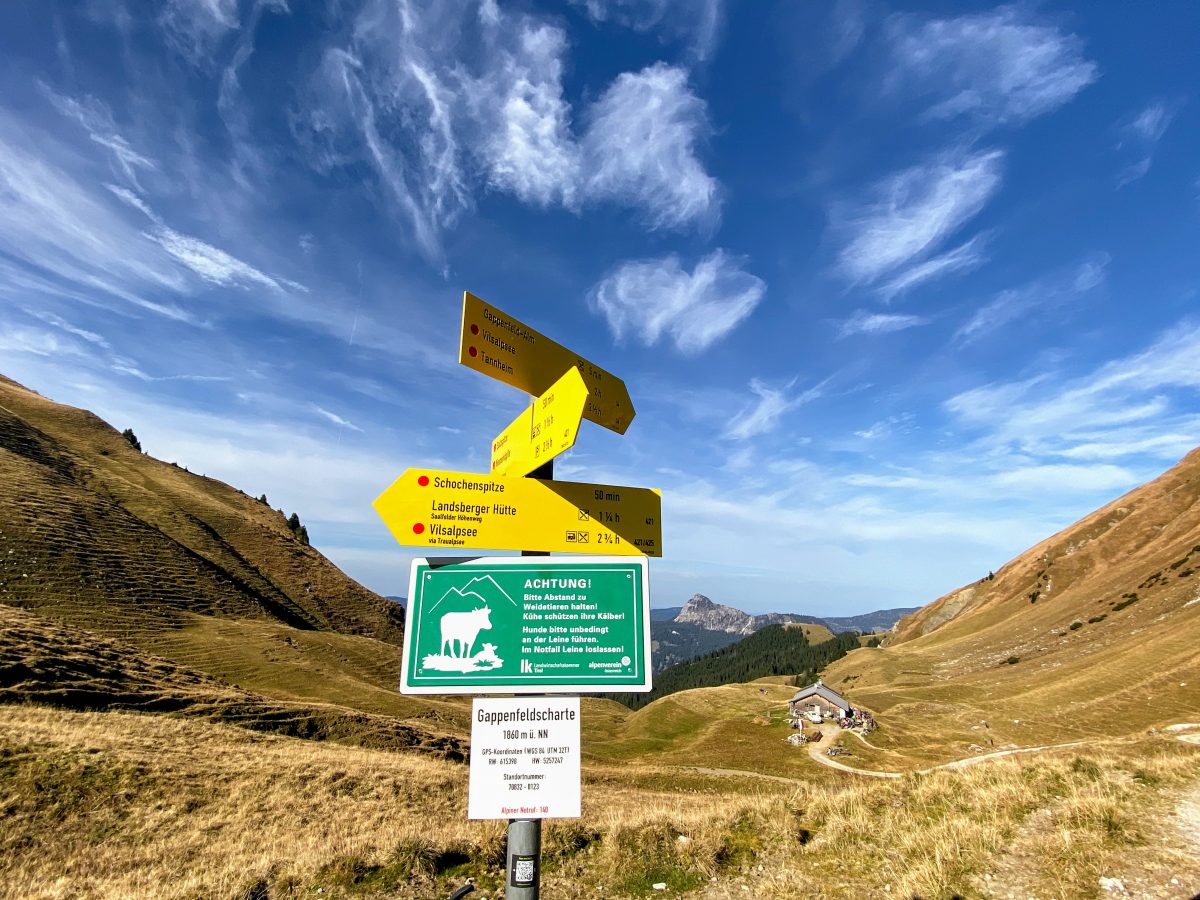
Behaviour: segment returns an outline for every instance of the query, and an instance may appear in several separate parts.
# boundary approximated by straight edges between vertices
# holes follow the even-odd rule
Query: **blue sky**
[[[624,437],[585,422],[575,449],[556,463],[559,478],[662,489],[665,558],[651,562],[654,605],[676,605],[696,591],[744,609],[840,614],[926,602],[988,570],[1166,468],[1200,442],[1200,252],[1199,7],[1191,2],[987,5],[649,0],[575,0],[569,3],[173,0],[160,4],[98,1],[0,5],[0,373],[136,432],[150,454],[223,479],[302,517],[316,546],[374,591],[402,594],[412,551],[394,545],[369,503],[408,466],[487,471],[489,441],[523,408],[524,395],[456,364],[461,291],[469,290],[625,379],[639,414]]]

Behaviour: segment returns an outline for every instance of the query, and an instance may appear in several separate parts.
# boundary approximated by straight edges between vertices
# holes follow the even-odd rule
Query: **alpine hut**
[[[850,717],[853,711],[848,701],[819,680],[814,683],[797,691],[789,702],[789,714],[793,721],[805,717],[815,717],[840,719]]]

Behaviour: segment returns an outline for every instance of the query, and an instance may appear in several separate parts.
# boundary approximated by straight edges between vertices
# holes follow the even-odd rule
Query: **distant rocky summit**
[[[773,613],[752,615],[732,607],[716,603],[702,594],[697,594],[688,600],[674,620],[677,623],[692,625],[711,631],[718,631],[741,635],[749,635],[769,625],[778,624],[807,623],[824,625],[835,633],[850,631],[868,632],[889,630],[904,616],[915,611],[916,607],[886,609],[849,617],[823,617],[801,614]]]
[[[822,626],[833,634],[854,631],[865,633],[890,630],[904,615],[914,612],[916,608],[902,608],[881,610],[850,617],[820,617],[801,614],[773,613],[752,615],[735,608],[716,603],[702,594],[694,594],[672,619],[662,615],[669,610],[658,610],[660,616],[652,616],[651,629],[653,641],[654,668],[656,672],[725,647],[770,625],[781,624],[805,624]]]
[[[818,618],[791,614],[771,613],[760,615],[751,615],[735,608],[716,603],[702,594],[696,594],[687,601],[675,619],[676,623],[691,624],[713,631],[719,631],[741,635],[749,635],[768,625],[808,622],[822,624]]]

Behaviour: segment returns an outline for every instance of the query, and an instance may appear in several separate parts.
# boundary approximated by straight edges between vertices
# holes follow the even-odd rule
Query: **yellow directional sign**
[[[636,414],[623,381],[468,292],[464,293],[459,363],[533,395],[543,394],[572,366],[578,366],[589,393],[583,417],[623,435]]]
[[[588,392],[577,367],[573,367],[545,393],[539,397],[492,441],[491,466],[492,474],[512,477],[524,476],[574,445],[587,399]]]
[[[443,548],[481,548],[500,550],[567,551],[593,554],[661,556],[661,496],[657,490],[515,477],[505,477],[422,469],[409,469],[375,500],[373,505],[397,541],[402,545]]]

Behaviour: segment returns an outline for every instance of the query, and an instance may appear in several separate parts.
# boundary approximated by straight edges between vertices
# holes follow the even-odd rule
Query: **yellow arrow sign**
[[[572,366],[578,366],[589,393],[583,417],[623,435],[636,414],[623,381],[468,292],[464,293],[459,363],[533,395],[543,394]]]
[[[569,551],[579,553],[661,556],[661,494],[651,489],[463,473],[423,469],[409,469],[375,500],[373,506],[401,545],[444,548],[482,548],[500,550]]]
[[[587,389],[577,367],[573,367],[547,391],[538,398],[492,441],[491,474],[512,477],[524,476],[574,446],[588,395]]]

